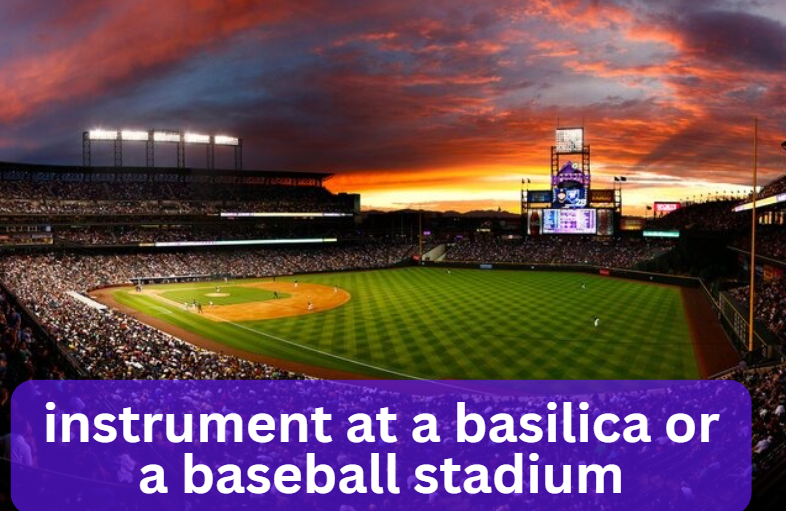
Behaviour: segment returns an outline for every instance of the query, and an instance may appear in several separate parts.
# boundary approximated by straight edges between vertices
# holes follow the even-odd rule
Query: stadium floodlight
[[[214,138],[214,142],[216,145],[220,145],[239,146],[239,139],[236,137],[227,136],[223,135],[216,135]]]
[[[127,141],[149,141],[149,134],[147,131],[123,130],[121,133],[122,140]]]
[[[118,139],[118,132],[113,130],[94,129],[94,130],[89,131],[89,139],[91,140],[110,141],[114,141]]]
[[[177,143],[181,142],[181,133],[174,131],[155,131],[154,134],[154,141],[159,142],[172,142]]]
[[[186,143],[209,144],[210,142],[210,136],[201,134],[191,133],[187,133],[183,136]]]

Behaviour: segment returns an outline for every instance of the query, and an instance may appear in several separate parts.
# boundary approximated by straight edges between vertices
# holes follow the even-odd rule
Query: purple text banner
[[[751,496],[751,402],[747,389],[733,381],[684,382],[497,382],[170,381],[38,381],[25,383],[13,395],[11,448],[17,461],[12,465],[12,500],[21,511],[81,510],[171,510],[275,509],[345,511],[425,509],[444,510],[511,510],[650,509],[740,511],[746,508]]]

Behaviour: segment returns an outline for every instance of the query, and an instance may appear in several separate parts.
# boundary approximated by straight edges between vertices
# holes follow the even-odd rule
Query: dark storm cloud
[[[601,0],[385,1],[362,2],[314,0],[279,1],[219,0],[35,2],[12,0],[0,8],[0,159],[78,163],[80,130],[94,126],[173,127],[244,136],[247,167],[337,171],[336,188],[378,194],[451,189],[440,201],[475,201],[478,189],[498,198],[517,173],[545,173],[554,124],[586,122],[598,172],[628,171],[676,182],[690,174],[708,183],[741,182],[740,168],[748,164],[750,120],[755,113],[764,119],[763,173],[771,176],[783,168],[775,140],[786,133],[786,122],[772,113],[782,112],[784,101],[783,73],[786,50],[783,7],[774,2]]]
[[[717,11],[692,13],[680,22],[678,28],[686,46],[685,50],[699,58],[716,65],[724,63],[773,71],[783,71],[786,67],[786,26],[779,21],[743,12]]]

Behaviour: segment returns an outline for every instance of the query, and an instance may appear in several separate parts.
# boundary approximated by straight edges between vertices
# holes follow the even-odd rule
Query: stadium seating
[[[786,279],[782,279],[768,282],[763,282],[756,291],[755,303],[756,316],[765,322],[770,330],[780,339],[782,347],[786,347]],[[749,298],[750,294],[750,289],[748,285],[731,290],[731,294],[747,308],[750,302]]]
[[[151,379],[166,378],[279,378],[293,375],[262,364],[257,364],[199,349],[145,325],[120,312],[95,310],[69,295],[69,291],[85,292],[90,289],[111,284],[129,283],[133,277],[169,277],[173,275],[208,275],[229,274],[241,276],[267,276],[294,273],[386,267],[410,258],[416,249],[413,245],[381,243],[313,249],[283,249],[206,252],[190,252],[90,255],[75,253],[44,253],[28,255],[8,255],[0,258],[0,279],[32,313],[57,344],[64,347],[91,377]]]
[[[0,181],[0,213],[49,214],[85,214],[90,215],[113,214],[160,214],[164,215],[187,214],[213,215],[226,212],[352,212],[354,203],[345,196],[335,196],[322,187],[251,186],[223,184],[181,183],[125,183],[121,186],[112,186],[107,183],[80,183],[13,181]]]
[[[624,268],[632,268],[640,263],[654,258],[670,249],[674,245],[669,241],[660,241],[619,238],[611,240],[598,241],[595,237],[568,238],[556,236],[541,236],[519,241],[507,241],[498,239],[473,241],[460,241],[447,252],[447,260],[458,262],[477,262],[532,263],[543,264],[574,264]]]
[[[732,209],[740,201],[723,199],[685,205],[681,208],[662,217],[647,221],[647,228],[655,230],[670,230],[674,229],[683,230],[690,229],[708,231],[736,231],[750,225],[750,215],[745,213],[732,214]]]

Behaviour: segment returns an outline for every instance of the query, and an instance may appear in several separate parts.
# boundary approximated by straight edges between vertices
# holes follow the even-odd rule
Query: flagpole
[[[757,186],[757,161],[758,139],[758,117],[754,118],[754,144],[753,167],[753,185],[751,230],[750,271],[750,296],[749,319],[749,327],[748,350],[751,353],[754,349],[754,321],[755,299],[755,272],[756,268],[755,255],[755,247],[756,225],[757,221],[756,214]]]

